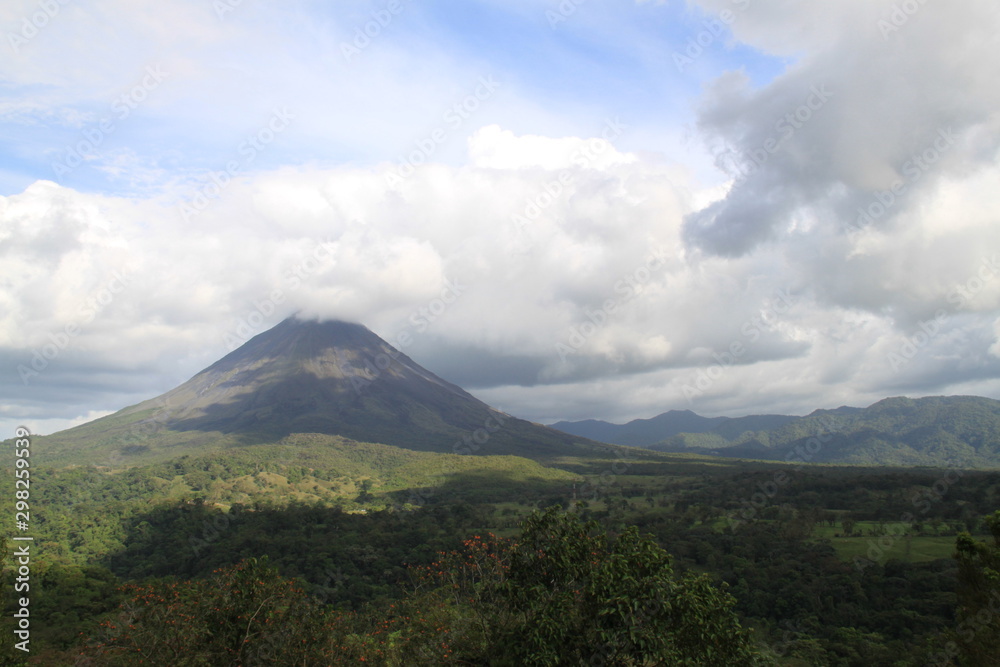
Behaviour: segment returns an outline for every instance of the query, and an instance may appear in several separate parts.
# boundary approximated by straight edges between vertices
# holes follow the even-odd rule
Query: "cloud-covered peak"
[[[994,3],[798,3],[731,0],[615,5],[472,2],[461,12],[406,2],[388,19],[364,3],[274,5],[180,1],[167,10],[117,0],[64,3],[43,27],[32,24],[38,4],[25,1],[3,5],[4,30],[21,40],[0,63],[5,90],[0,106],[0,341],[0,431],[24,422],[45,431],[158,395],[291,314],[361,323],[429,369],[513,414],[537,420],[646,417],[674,407],[706,414],[797,413],[902,394],[1000,394],[1000,282],[998,209],[1000,74],[993,47],[1000,17]]]

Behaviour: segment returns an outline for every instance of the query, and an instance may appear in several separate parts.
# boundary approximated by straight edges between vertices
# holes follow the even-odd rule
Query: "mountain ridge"
[[[707,433],[722,429],[729,431],[736,429],[740,433],[747,430],[760,430],[759,425],[777,426],[797,417],[781,415],[751,415],[737,418],[723,417],[704,417],[686,409],[668,411],[647,419],[636,419],[620,425],[598,420],[587,420],[572,422],[562,421],[549,425],[553,428],[577,435],[616,444],[645,447],[662,441],[671,436],[686,433]],[[609,440],[596,437],[597,433],[614,438]],[[749,428],[755,424],[759,428]]]
[[[843,406],[833,409],[818,409],[805,416],[756,415],[734,418],[723,417],[705,418],[688,411],[670,411],[647,420],[636,420],[620,425],[590,420],[579,422],[561,422],[551,425],[582,437],[613,436],[605,442],[638,446],[662,452],[700,452],[717,456],[771,460],[790,460],[803,451],[810,451],[807,462],[874,465],[956,466],[974,468],[1000,468],[1000,401],[979,396],[930,396],[921,398],[887,397],[865,408]],[[702,425],[699,431],[680,431],[680,423]],[[770,428],[744,428],[755,424],[767,426],[770,421]],[[662,428],[658,431],[650,431],[651,423]]]

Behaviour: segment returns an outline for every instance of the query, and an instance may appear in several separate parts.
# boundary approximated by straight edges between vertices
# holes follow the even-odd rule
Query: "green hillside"
[[[545,461],[564,456],[603,456],[611,447],[519,419],[489,406],[467,392],[428,371],[361,325],[338,321],[320,322],[289,319],[258,335],[173,390],[99,419],[37,440],[38,460],[54,465],[140,465],[240,446],[274,445],[295,434],[317,433],[429,452],[485,455],[516,455]]]
[[[947,466],[969,468],[1000,468],[1000,401],[972,396],[918,398],[887,398],[865,409],[843,408],[832,410],[819,410],[771,430],[746,431],[738,434],[715,432],[677,435],[650,446],[653,450],[674,452],[691,451],[709,452],[720,456],[801,462],[899,466]]]

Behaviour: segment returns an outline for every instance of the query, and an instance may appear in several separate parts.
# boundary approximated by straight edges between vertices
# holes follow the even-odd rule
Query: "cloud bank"
[[[323,97],[292,108],[286,130],[270,122],[283,107],[281,95],[269,96],[206,170],[155,165],[124,143],[101,158],[127,190],[40,178],[0,199],[0,424],[27,423],[44,432],[105,413],[170,389],[245,340],[293,314],[360,321],[430,369],[512,414],[540,421],[591,418],[623,420],[686,407],[704,414],[796,413],[901,394],[972,393],[1000,398],[1000,230],[996,222],[1000,104],[995,49],[1000,13],[990,2],[874,4],[860,1],[823,5],[705,0],[690,6],[699,18],[727,17],[725,39],[714,40],[678,75],[672,56],[698,35],[699,22],[660,53],[662,77],[685,76],[741,47],[788,64],[761,84],[759,71],[734,66],[701,82],[683,142],[662,139],[682,126],[673,119],[658,128],[645,111],[577,114],[568,133],[556,131],[552,115],[533,109],[531,85],[499,67],[495,87],[472,68],[449,63],[408,94],[398,41],[371,45],[340,78],[381,74],[376,126],[391,127],[392,100],[426,100],[428,89],[440,86],[428,111],[414,107],[407,127],[369,157],[330,164],[301,158],[300,146],[316,140],[319,108],[329,102],[337,132],[323,139],[353,154],[345,135],[379,135],[359,125],[365,108],[347,111]],[[46,114],[87,129],[100,117],[71,113],[72,85],[40,57],[3,70],[9,82],[51,82],[52,93],[3,106],[5,123],[27,126]],[[193,20],[189,41],[205,48],[263,30],[254,20],[211,24]],[[165,104],[207,68],[206,59],[174,59],[162,84],[148,94]],[[364,15],[330,17],[343,37]],[[596,30],[584,16],[552,30]],[[222,93],[214,113],[223,113],[243,96]],[[412,40],[400,13],[397,38]],[[668,11],[664,6],[644,2],[638,12]],[[338,39],[327,36],[323,46],[337,56]],[[300,85],[319,72],[307,70],[294,75]]]

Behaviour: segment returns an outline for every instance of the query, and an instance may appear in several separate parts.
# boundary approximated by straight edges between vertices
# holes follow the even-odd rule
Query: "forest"
[[[1000,471],[792,465],[648,452],[603,459],[566,459],[557,469],[513,456],[456,456],[318,438],[311,447],[258,446],[138,467],[80,466],[34,469],[31,489],[37,524],[32,580],[32,652],[7,664],[140,664],[243,664],[574,664],[983,665],[1000,652]],[[3,591],[8,612],[13,610],[12,560],[5,556]],[[4,631],[4,655],[13,655],[11,630]]]

